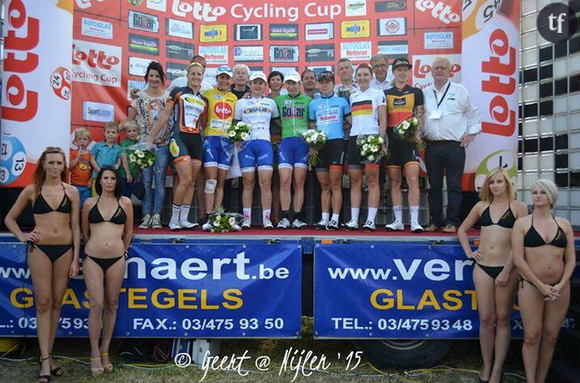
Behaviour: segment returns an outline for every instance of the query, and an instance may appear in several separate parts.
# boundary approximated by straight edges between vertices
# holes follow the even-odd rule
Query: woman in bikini
[[[511,338],[511,312],[517,289],[517,271],[514,267],[511,247],[511,233],[516,219],[527,216],[527,207],[523,202],[515,201],[515,192],[506,171],[497,167],[491,171],[483,183],[480,195],[481,201],[476,204],[458,230],[458,237],[467,257],[475,261],[473,276],[477,297],[480,322],[480,342],[483,364],[480,382],[496,383],[501,381],[503,365],[508,351]],[[468,238],[467,233],[479,220],[481,226],[480,245],[476,251],[472,251]]]
[[[518,302],[524,327],[524,340],[522,351],[525,371],[528,383],[545,383],[547,375],[560,329],[568,309],[570,298],[570,286],[569,281],[576,264],[573,231],[568,219],[553,216],[552,209],[557,199],[557,187],[552,181],[540,179],[532,184],[531,191],[534,210],[532,215],[518,220],[515,224],[512,235],[513,256],[515,264],[520,273],[519,280]]]
[[[79,212],[80,203],[78,189],[64,182],[68,173],[65,155],[60,147],[47,147],[40,157],[33,175],[33,183],[24,189],[4,220],[7,228],[22,242],[28,244],[27,253],[27,260],[33,285],[36,310],[36,321],[40,352],[40,372],[38,383],[46,383],[50,381],[51,376],[61,376],[63,372],[62,368],[54,366],[51,355],[59,322],[63,297],[67,287],[69,278],[77,275],[79,266],[80,231]],[[27,234],[22,232],[16,221],[29,203],[32,204],[35,223],[34,230]]]
[[[126,269],[127,252],[132,238],[133,224],[133,209],[130,199],[122,196],[121,184],[117,170],[111,166],[103,166],[96,179],[96,189],[98,196],[88,199],[83,207],[82,220],[83,236],[86,244],[85,249],[86,256],[83,261],[83,272],[89,295],[90,311],[88,324],[91,349],[91,371],[94,376],[113,371],[113,366],[110,361],[108,353],[116,319],[119,295]],[[98,344],[102,334],[102,341]]]

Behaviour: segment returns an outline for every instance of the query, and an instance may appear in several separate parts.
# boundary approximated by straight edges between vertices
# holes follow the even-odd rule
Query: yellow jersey
[[[204,132],[204,136],[227,136],[227,130],[231,125],[233,120],[235,105],[239,98],[230,91],[223,92],[216,88],[212,88],[204,92],[203,95],[208,101],[208,113],[206,125]]]

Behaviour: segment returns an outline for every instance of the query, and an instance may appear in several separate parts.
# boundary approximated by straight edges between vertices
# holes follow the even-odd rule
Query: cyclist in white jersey
[[[242,229],[249,229],[251,225],[252,198],[255,182],[255,168],[258,167],[259,182],[261,194],[262,216],[263,228],[272,230],[273,226],[270,218],[272,198],[271,183],[273,168],[273,153],[270,138],[270,127],[271,121],[279,118],[279,113],[275,102],[264,96],[267,78],[263,72],[254,72],[250,78],[250,97],[240,99],[236,104],[234,116],[234,121],[241,121],[251,125],[250,138],[243,149],[238,155],[242,173],[243,187],[242,199],[244,219]]]

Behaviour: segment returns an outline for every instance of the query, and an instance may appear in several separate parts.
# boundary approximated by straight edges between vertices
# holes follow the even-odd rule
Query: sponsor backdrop
[[[432,84],[431,64],[436,56],[443,55],[451,59],[452,81],[461,82],[463,78],[484,115],[484,133],[468,151],[465,189],[472,189],[476,171],[500,162],[503,166],[515,166],[516,146],[517,93],[516,58],[509,62],[512,53],[518,50],[519,2],[481,0],[468,2],[456,0],[328,0],[297,2],[293,0],[268,1],[186,0],[74,0],[72,86],[72,129],[82,126],[90,129],[94,140],[102,140],[102,126],[108,119],[123,120],[129,104],[128,96],[131,89],[145,89],[143,76],[150,60],[162,62],[170,81],[184,75],[191,55],[195,53],[205,56],[209,66],[205,79],[214,83],[215,68],[220,65],[247,64],[253,70],[271,71],[312,68],[316,71],[335,68],[336,61],[341,57],[349,58],[356,64],[369,61],[373,54],[384,53],[391,59],[407,56],[413,64],[412,84],[423,89]],[[4,184],[16,185],[18,156],[6,156],[9,176],[5,177]],[[8,100],[24,106],[22,92]],[[60,39],[50,38],[52,50],[60,50]],[[31,0],[14,0],[14,4],[29,4]],[[52,25],[57,24],[58,17],[50,16]],[[464,68],[471,68],[468,76],[463,75]],[[50,121],[55,127],[67,124]],[[20,124],[34,127],[29,120]],[[59,20],[57,30],[65,29]],[[56,115],[69,117],[66,113],[50,113]],[[21,144],[25,152],[30,143]],[[52,107],[40,109],[54,111]],[[55,139],[56,144],[65,144]]]
[[[0,184],[15,187],[25,187],[29,182],[37,161],[46,146],[59,146],[63,148],[68,158],[69,136],[69,129],[71,122],[71,75],[70,71],[72,48],[73,0],[34,1],[30,0],[9,0],[5,2],[4,43],[4,60],[2,78],[2,108],[0,174]]]
[[[301,321],[301,250],[296,242],[285,241],[274,245],[251,243],[244,244],[205,242],[201,244],[135,244],[130,248],[127,275],[121,291],[115,337],[299,337]],[[26,262],[26,249],[24,245],[0,244],[0,300],[5,303],[0,307],[0,336],[36,336],[36,325],[33,293]],[[64,298],[58,336],[88,336],[87,322],[89,306],[85,284],[81,277],[71,281]]]
[[[463,251],[458,244],[428,246],[423,244],[387,242],[348,244],[317,244],[315,259],[315,285],[314,330],[317,337],[324,338],[478,338],[479,328],[476,294],[472,280],[473,262],[466,259]],[[519,311],[514,310],[512,317],[513,336],[520,338],[523,334]]]

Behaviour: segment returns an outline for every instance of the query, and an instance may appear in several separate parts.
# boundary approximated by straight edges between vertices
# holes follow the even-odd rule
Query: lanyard
[[[438,110],[440,106],[444,100],[447,94],[451,84],[451,82],[450,81],[440,101],[437,100],[437,95],[435,89],[433,89],[434,96],[437,103],[437,108]]]

